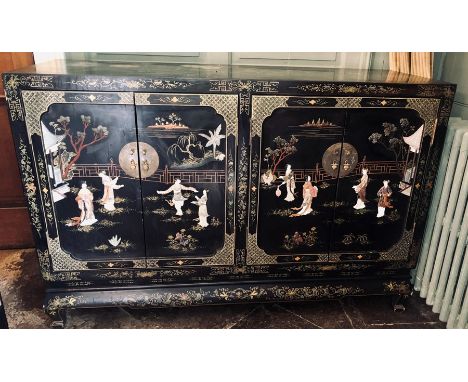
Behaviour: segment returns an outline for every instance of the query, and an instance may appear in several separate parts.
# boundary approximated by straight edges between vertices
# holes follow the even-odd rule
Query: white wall
[[[451,116],[458,117],[468,120],[468,52],[461,53],[446,53],[445,59],[441,73],[441,80],[455,83],[458,84]]]
[[[58,59],[65,59],[65,53],[63,52],[34,52],[33,54],[34,58],[34,62],[37,64],[48,61]]]
[[[370,52],[179,52],[140,52],[136,53],[118,52],[93,52],[91,53],[56,53],[68,59],[75,60],[104,61],[121,62],[119,61],[150,62],[168,62],[218,65],[219,64],[281,66],[297,67],[328,68],[369,69],[372,55]],[[41,59],[50,59],[47,55],[52,58],[62,58],[58,56],[55,57],[51,54],[34,53]]]

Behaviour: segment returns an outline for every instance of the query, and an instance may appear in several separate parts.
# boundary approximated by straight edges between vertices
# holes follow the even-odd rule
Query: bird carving
[[[115,235],[110,239],[108,241],[112,246],[116,247],[120,244],[121,240],[122,239],[116,236],[118,235]]]

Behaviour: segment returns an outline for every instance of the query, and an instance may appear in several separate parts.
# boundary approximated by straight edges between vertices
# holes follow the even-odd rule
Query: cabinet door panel
[[[354,147],[358,154],[358,164],[353,172],[345,176],[340,176],[337,193],[337,206],[335,212],[331,251],[340,255],[337,259],[353,259],[353,254],[364,254],[359,258],[373,260],[379,259],[380,254],[395,246],[402,240],[410,203],[414,178],[416,171],[422,136],[422,126],[424,122],[415,110],[394,108],[380,109],[362,109],[349,109],[349,121],[345,132],[344,143]],[[342,161],[347,158],[343,150]]]
[[[213,106],[209,102],[203,103],[203,95],[191,95],[187,96],[166,94],[140,94],[139,98],[144,98],[143,105],[137,101],[137,119],[139,139],[140,168],[142,180],[142,193],[145,213],[144,217],[147,257],[158,258],[158,266],[173,265],[180,266],[184,264],[202,265],[204,261],[232,265],[234,256],[234,237],[233,214],[234,209],[235,139],[237,132],[237,97],[219,95],[219,97],[227,97],[225,105],[230,104],[221,114],[214,108],[218,105],[216,95],[210,95]]]
[[[119,155],[123,147],[131,142],[136,142],[136,131],[133,105],[97,105],[68,103],[66,104],[52,104],[41,118],[42,140],[58,235],[61,249],[76,259],[84,261],[105,261],[115,259],[131,259],[145,256],[141,202],[140,179],[125,172],[119,164]],[[49,227],[49,235],[54,236],[53,227]]]
[[[267,254],[276,257],[278,261],[315,261],[328,259],[330,228],[332,222],[336,189],[336,178],[340,160],[342,138],[345,120],[345,111],[338,109],[316,109],[295,107],[277,109],[263,122],[260,149],[261,159],[259,183],[256,245]]]

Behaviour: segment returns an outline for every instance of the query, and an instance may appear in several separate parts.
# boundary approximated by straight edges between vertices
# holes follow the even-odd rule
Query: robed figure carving
[[[303,202],[301,207],[295,207],[291,209],[300,211],[296,213],[291,215],[291,217],[303,216],[309,214],[313,211],[312,204],[313,198],[317,197],[318,193],[318,188],[311,183],[311,178],[312,177],[308,176],[306,181],[303,186]]]
[[[197,201],[192,201],[192,204],[198,205],[198,225],[199,225],[204,228],[208,226],[209,224],[207,220],[208,216],[207,205],[208,196],[207,198],[207,190],[203,190],[203,194],[202,197],[195,196],[196,200]]]
[[[291,165],[288,164],[284,176],[282,176],[278,177],[284,181],[277,187],[276,195],[279,197],[281,193],[280,187],[284,185],[286,186],[286,190],[287,192],[286,196],[284,200],[290,202],[295,200],[294,193],[295,187],[296,189],[295,183],[294,174],[291,168]]]
[[[80,217],[80,226],[88,226],[94,224],[97,220],[94,215],[93,198],[94,200],[93,194],[87,187],[86,182],[83,182],[82,187],[75,199],[81,212]]]
[[[392,195],[392,191],[389,185],[388,186],[389,181],[384,179],[383,183],[383,187],[380,188],[377,193],[378,199],[379,197],[378,204],[378,210],[377,217],[383,217],[385,214],[385,209],[388,208],[394,208],[391,204],[390,197]]]
[[[115,209],[114,203],[115,201],[114,193],[114,189],[119,189],[125,186],[116,184],[119,178],[117,176],[113,179],[107,175],[105,171],[100,171],[99,176],[101,177],[104,188],[104,193],[102,198],[100,202],[103,204],[105,209],[109,211],[114,211]]]
[[[157,191],[158,194],[164,195],[173,192],[173,196],[171,202],[169,202],[169,205],[174,206],[176,210],[176,215],[181,216],[183,215],[182,206],[183,208],[184,203],[187,199],[182,195],[182,191],[187,191],[198,192],[194,187],[187,187],[181,184],[181,179],[176,179],[173,185],[167,189],[163,191]]]
[[[366,190],[368,183],[368,170],[363,168],[362,171],[362,176],[358,185],[353,186],[353,188],[357,194],[358,198],[356,204],[354,205],[354,209],[361,209],[365,208],[365,203],[367,202],[366,195]]]

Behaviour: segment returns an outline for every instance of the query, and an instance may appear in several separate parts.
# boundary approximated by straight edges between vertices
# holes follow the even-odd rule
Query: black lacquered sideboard
[[[47,284],[45,309],[59,324],[63,309],[99,306],[156,307],[243,302],[290,301],[335,298],[350,295],[381,294],[404,296],[411,293],[410,270],[415,266],[456,86],[408,76],[404,81],[391,81],[387,72],[335,71],[328,80],[321,71],[225,66],[143,64],[108,64],[56,61],[3,75],[11,124],[42,275]]]

